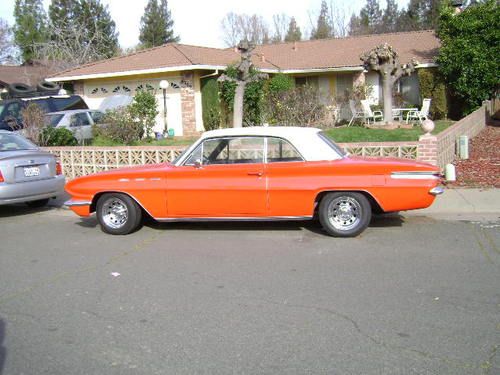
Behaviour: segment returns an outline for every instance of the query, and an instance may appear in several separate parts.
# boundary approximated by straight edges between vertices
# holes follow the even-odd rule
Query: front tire
[[[117,193],[109,193],[101,196],[97,202],[96,215],[102,230],[106,233],[117,235],[125,235],[134,231],[140,226],[142,219],[142,211],[138,204],[131,198],[125,194]]]
[[[329,193],[323,197],[320,203],[318,214],[320,222],[327,233],[332,236],[339,237],[353,237],[363,232],[370,223],[372,210],[371,206],[368,200],[363,194],[354,192],[336,192],[334,193]]]

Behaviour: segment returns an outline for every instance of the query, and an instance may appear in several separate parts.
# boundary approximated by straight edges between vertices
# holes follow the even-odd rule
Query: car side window
[[[264,155],[264,137],[237,137],[233,138],[229,137],[225,138],[207,139],[193,151],[184,164],[185,165],[193,165],[198,159],[203,165],[238,164],[263,163]]]
[[[234,138],[230,138],[210,139],[203,142],[203,164],[211,165],[212,164],[238,164],[263,163],[264,149],[264,137],[236,137]]]
[[[274,137],[269,137],[267,143],[267,163],[280,162],[289,162],[302,161],[304,160],[298,151],[287,141],[283,139]]]
[[[90,122],[86,112],[82,112],[84,113],[79,113],[72,115],[70,122],[70,126],[73,127],[77,127],[81,126],[90,125]]]

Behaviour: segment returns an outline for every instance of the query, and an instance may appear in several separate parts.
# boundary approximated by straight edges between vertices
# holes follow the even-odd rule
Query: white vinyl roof
[[[307,161],[336,160],[342,158],[333,148],[318,135],[321,129],[315,128],[294,127],[282,126],[258,126],[256,127],[229,128],[207,131],[203,133],[199,141],[190,147],[190,149],[186,154],[186,158],[199,143],[208,138],[221,137],[255,136],[274,137],[283,138],[291,143]],[[184,158],[178,161],[182,162]]]

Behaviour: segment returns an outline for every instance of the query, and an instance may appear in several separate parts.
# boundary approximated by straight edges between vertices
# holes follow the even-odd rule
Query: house
[[[200,85],[202,79],[219,75],[227,66],[240,60],[240,56],[234,48],[223,49],[202,47],[172,43],[126,55],[88,64],[61,72],[49,78],[50,81],[73,84],[75,92],[83,96],[91,108],[96,108],[105,97],[115,94],[125,94],[134,95],[136,90],[149,89],[156,93],[159,105],[159,113],[154,131],[164,131],[163,95],[158,83],[162,80],[167,80],[169,84],[166,97],[167,127],[175,132],[175,136],[190,136],[204,130],[202,117],[201,94]],[[366,72],[361,63],[360,54],[386,42],[393,46],[398,53],[403,64],[414,58],[420,63],[417,68],[434,67],[438,49],[440,44],[433,31],[406,32],[273,44],[259,46],[255,49],[253,60],[255,66],[263,72],[271,74],[281,72],[293,76],[297,84],[309,83],[317,86],[321,93],[334,96],[352,88],[354,84],[365,82],[373,86],[372,103],[376,104],[382,96],[380,92],[381,86],[378,75],[374,72]],[[414,74],[401,80],[399,90],[408,102],[420,103],[418,77]]]

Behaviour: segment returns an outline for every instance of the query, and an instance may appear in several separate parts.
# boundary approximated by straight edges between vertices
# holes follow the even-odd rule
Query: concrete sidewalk
[[[408,211],[404,212],[405,215],[431,216],[448,217],[453,217],[462,219],[482,217],[490,219],[500,218],[500,189],[491,188],[485,189],[447,188],[443,194],[437,197],[433,204],[428,208],[420,210]]]

